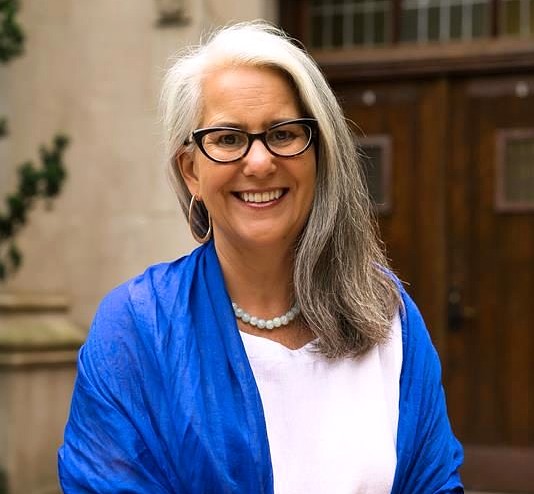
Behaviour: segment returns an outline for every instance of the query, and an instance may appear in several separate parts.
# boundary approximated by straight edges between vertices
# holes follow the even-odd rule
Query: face
[[[180,155],[178,159],[180,170],[191,193],[196,194],[204,203],[212,218],[214,238],[218,247],[229,244],[235,248],[260,247],[282,248],[292,246],[305,225],[313,202],[316,174],[315,150],[313,145],[302,154],[291,158],[273,156],[260,140],[255,140],[246,156],[232,163],[222,164],[211,161],[195,146],[194,151]],[[302,117],[293,89],[280,73],[272,69],[247,67],[217,69],[206,77],[203,87],[204,105],[200,127],[230,126],[254,133],[263,131],[278,122]]]

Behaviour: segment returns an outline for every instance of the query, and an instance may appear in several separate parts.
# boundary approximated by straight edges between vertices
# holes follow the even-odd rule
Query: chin
[[[262,229],[262,230],[255,233],[249,230],[246,235],[240,236],[239,244],[244,245],[248,245],[255,248],[283,248],[295,242],[297,236],[289,232],[276,232],[269,230]]]

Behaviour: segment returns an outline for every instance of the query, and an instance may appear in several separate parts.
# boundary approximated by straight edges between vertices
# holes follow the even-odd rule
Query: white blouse
[[[372,494],[390,493],[396,466],[396,443],[399,403],[399,386],[402,361],[402,334],[399,316],[393,320],[391,338],[387,343],[375,348],[357,359],[328,359],[313,350],[313,342],[293,351],[275,341],[241,332],[242,339],[262,398],[273,468],[275,494]]]

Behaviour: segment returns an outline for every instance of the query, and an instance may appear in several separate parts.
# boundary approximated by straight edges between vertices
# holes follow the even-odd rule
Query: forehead
[[[281,118],[294,118],[300,116],[299,105],[295,90],[287,75],[276,69],[267,67],[237,66],[235,67],[222,67],[211,70],[205,74],[202,85],[203,104],[202,111],[202,123],[211,125],[223,121],[227,123],[233,122],[238,123],[259,120],[263,123]]]

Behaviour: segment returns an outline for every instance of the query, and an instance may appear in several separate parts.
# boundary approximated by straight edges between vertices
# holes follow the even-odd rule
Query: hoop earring
[[[201,222],[199,221],[194,222],[193,216],[194,212],[194,206],[196,202],[202,205],[202,201],[198,200],[195,193],[191,198],[188,215],[188,221],[191,233],[193,237],[198,243],[203,244],[209,241],[212,235],[212,223],[211,216],[208,211],[208,229],[205,234],[201,238],[195,231],[195,222],[197,225]]]

